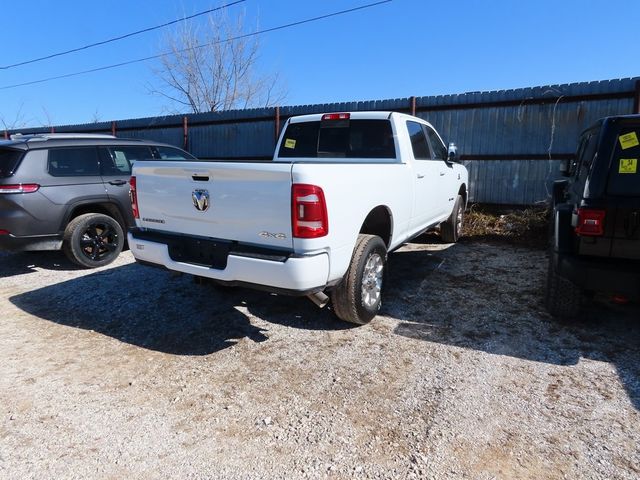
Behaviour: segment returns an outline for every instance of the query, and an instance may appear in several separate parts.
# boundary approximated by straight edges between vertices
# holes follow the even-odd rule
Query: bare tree
[[[7,119],[9,118],[4,115],[0,115],[0,124],[5,133],[26,126],[27,122],[25,120],[24,114],[23,112],[24,104],[20,104],[20,105],[16,112],[11,119]]]
[[[41,123],[43,127],[47,127],[49,128],[53,127],[54,121],[52,116],[47,108],[43,105],[42,104],[41,108],[44,118],[44,120],[39,120],[39,123]]]
[[[98,107],[96,108],[92,116],[91,117],[90,123],[99,123],[101,122],[101,118]]]
[[[179,29],[166,37],[163,50],[170,53],[161,57],[160,67],[153,69],[161,84],[159,88],[152,88],[152,92],[161,95],[170,100],[183,111],[187,108],[194,113],[256,107],[266,107],[276,105],[284,99],[285,95],[278,74],[259,74],[257,66],[259,46],[256,36],[248,36],[244,28],[244,18],[243,14],[236,21],[231,20],[223,13],[209,15],[207,27],[203,28],[193,24],[183,23]]]

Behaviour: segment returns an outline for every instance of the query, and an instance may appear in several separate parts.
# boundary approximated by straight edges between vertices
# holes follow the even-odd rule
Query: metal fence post
[[[275,142],[277,143],[279,137],[280,131],[280,107],[276,105],[275,110]]]
[[[188,147],[188,117],[184,115],[183,120],[183,149],[189,152]]]

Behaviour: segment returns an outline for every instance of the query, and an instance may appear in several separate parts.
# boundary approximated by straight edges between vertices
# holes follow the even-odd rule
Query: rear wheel
[[[387,257],[386,245],[379,236],[371,235],[361,235],[358,238],[348,270],[341,282],[332,290],[331,297],[334,313],[342,320],[357,324],[365,324],[371,321],[377,314],[381,306],[381,295]]]
[[[440,225],[440,231],[442,240],[447,243],[456,243],[461,235],[464,212],[464,201],[462,196],[458,194],[453,209],[449,218]]]
[[[124,233],[119,223],[110,216],[96,213],[87,213],[74,218],[67,226],[64,233],[63,251],[71,261],[86,268],[94,268],[106,265],[114,261],[122,250],[124,243]]]
[[[582,300],[584,296],[582,290],[570,280],[565,278],[558,274],[555,267],[553,259],[553,253],[550,256],[547,279],[545,301],[547,309],[552,316],[563,318],[575,318],[579,313]]]

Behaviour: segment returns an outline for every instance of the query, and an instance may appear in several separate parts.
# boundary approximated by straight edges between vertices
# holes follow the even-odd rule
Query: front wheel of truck
[[[387,257],[386,245],[379,236],[360,234],[358,237],[349,268],[341,281],[331,292],[331,298],[334,311],[337,317],[344,321],[356,324],[365,324],[370,322],[379,312],[381,305],[381,296]]]
[[[462,234],[462,228],[464,213],[464,200],[462,196],[458,195],[455,201],[453,209],[448,219],[440,225],[441,238],[446,243],[456,243]]]

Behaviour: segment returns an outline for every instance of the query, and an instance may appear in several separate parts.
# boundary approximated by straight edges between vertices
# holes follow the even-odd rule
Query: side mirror
[[[457,147],[455,143],[451,142],[450,144],[449,142],[447,161],[449,162],[453,162],[457,161],[458,158]]]
[[[573,160],[569,159],[568,159],[562,163],[559,168],[559,169],[561,176],[565,177],[569,177],[570,175],[570,170],[571,164]]]
[[[552,190],[552,204],[554,208],[557,204],[565,202],[567,197],[566,192],[567,194],[567,187],[569,184],[569,180],[565,179],[560,180],[553,181]]]

